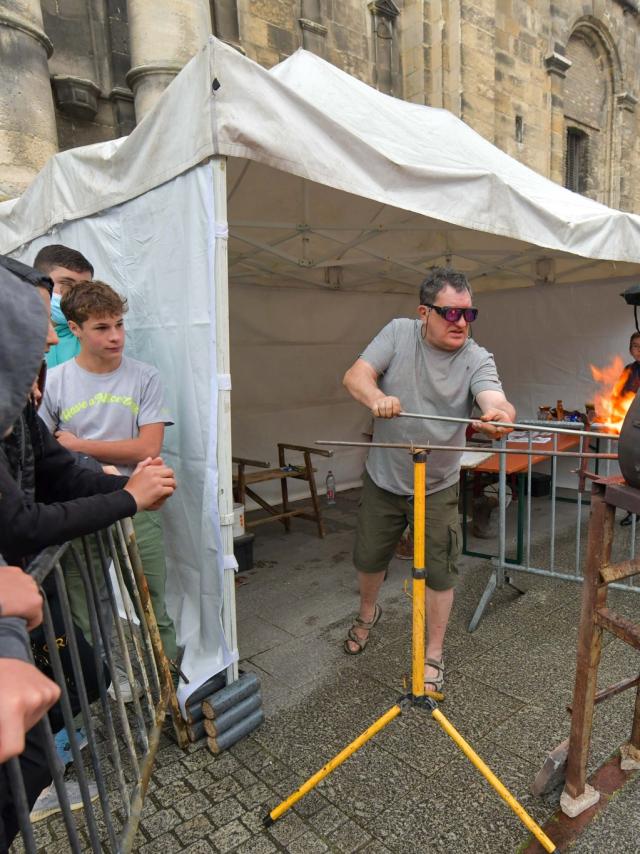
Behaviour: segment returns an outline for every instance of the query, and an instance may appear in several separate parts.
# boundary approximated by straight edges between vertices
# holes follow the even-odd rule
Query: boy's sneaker
[[[67,729],[65,728],[56,733],[54,738],[57,754],[65,766],[73,761],[73,755],[71,749],[70,739]],[[88,743],[86,732],[82,726],[75,731],[76,738],[78,742],[78,746],[80,750],[84,749]]]
[[[133,703],[134,696],[125,670],[116,664],[116,679],[119,685],[121,695],[124,703]],[[116,694],[113,681],[108,689],[109,696],[116,701]],[[134,685],[137,697],[141,697],[143,692],[142,686],[136,681]]]
[[[52,782],[47,788],[43,790],[33,806],[30,816],[32,824],[44,819],[51,815],[61,811],[61,808],[55,786]],[[79,785],[76,781],[72,781],[65,782],[65,787],[71,810],[74,811],[83,808],[83,803]],[[88,782],[90,798],[93,803],[98,797],[98,790],[94,783]]]

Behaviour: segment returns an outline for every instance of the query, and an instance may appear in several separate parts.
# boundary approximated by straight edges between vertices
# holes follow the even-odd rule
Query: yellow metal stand
[[[429,710],[434,720],[439,724],[539,842],[547,852],[557,851],[556,846],[439,710],[435,701],[445,699],[441,693],[424,690],[426,587],[425,552],[426,472],[427,450],[413,450],[414,474],[414,553],[412,611],[412,682],[411,693],[402,696],[399,701],[373,724],[310,778],[297,790],[272,810],[264,819],[265,826],[270,826],[322,780],[337,768],[361,747],[398,716],[412,707]]]

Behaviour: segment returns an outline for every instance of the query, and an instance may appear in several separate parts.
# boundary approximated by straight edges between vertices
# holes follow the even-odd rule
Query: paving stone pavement
[[[404,588],[411,562],[393,561],[381,598],[383,615],[363,655],[346,657],[341,646],[358,601],[350,553],[357,491],[339,494],[337,506],[326,509],[327,537],[318,539],[311,524],[295,519],[289,536],[277,525],[260,526],[254,544],[255,568],[238,578],[237,594],[241,667],[261,676],[266,721],[260,729],[216,758],[201,742],[184,752],[163,735],[134,850],[146,854],[210,852],[248,854],[336,852],[370,854],[390,852],[515,852],[529,840],[526,830],[425,711],[412,710],[401,716],[268,829],[262,823],[267,813],[395,703],[410,669],[411,602]],[[548,751],[569,735],[569,719],[564,707],[572,698],[580,585],[521,573],[516,580],[524,596],[506,588],[497,592],[475,634],[466,629],[491,570],[489,561],[464,557],[459,588],[447,638],[445,714],[538,822],[546,821],[558,807],[559,791],[545,798],[534,798],[529,788]],[[575,851],[637,852],[640,779],[636,779],[574,846]],[[595,770],[629,735],[634,697],[630,691],[597,708],[590,768]],[[606,639],[599,680],[603,686],[638,671],[637,657],[619,641]],[[46,853],[61,850],[61,821],[43,822],[39,838]],[[637,594],[612,592],[609,597],[615,610],[637,620],[640,600]],[[573,543],[569,535],[557,542],[557,559],[571,562]]]

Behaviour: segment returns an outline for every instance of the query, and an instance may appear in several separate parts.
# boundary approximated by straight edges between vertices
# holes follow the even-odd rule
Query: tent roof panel
[[[447,260],[471,266],[469,272],[487,287],[502,286],[506,275],[529,283],[540,277],[539,262],[559,253],[611,262],[601,264],[602,277],[619,277],[624,261],[640,272],[640,217],[612,210],[554,184],[505,154],[448,112],[387,97],[308,52],[300,51],[269,72],[213,37],[167,89],[162,98],[128,138],[64,152],[52,158],[20,200],[0,205],[0,250],[10,252],[66,221],[100,213],[171,179],[216,154],[229,156],[229,205],[231,233],[245,240],[251,232],[263,276],[281,276],[285,263],[292,281],[324,281],[324,270],[313,270],[313,264],[358,268],[360,286],[363,261],[385,266],[384,274],[404,285],[408,271],[417,278],[432,264]],[[285,257],[268,244],[280,241],[291,224]],[[567,281],[582,281],[585,262],[578,260]],[[337,243],[338,257],[332,259],[326,241]],[[244,255],[243,245],[231,243],[232,255]],[[517,265],[519,252],[526,252],[528,265]],[[371,228],[380,230],[373,240],[364,233]],[[238,274],[247,272],[244,260]]]

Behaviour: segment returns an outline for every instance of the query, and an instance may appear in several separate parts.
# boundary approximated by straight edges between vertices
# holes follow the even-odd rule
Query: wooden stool
[[[315,480],[315,470],[311,463],[311,453],[327,457],[333,456],[333,452],[304,446],[282,443],[277,443],[279,468],[271,468],[269,462],[258,461],[234,456],[233,461],[237,466],[237,472],[233,475],[234,498],[238,503],[245,504],[245,496],[249,497],[268,513],[267,517],[248,522],[244,520],[246,529],[272,521],[280,521],[284,526],[286,531],[290,532],[290,521],[293,516],[316,522],[319,536],[324,537],[324,530]],[[289,478],[308,481],[314,512],[290,508],[287,482]],[[282,508],[272,505],[254,491],[250,486],[274,480],[280,480],[282,499]],[[286,451],[293,451],[303,454],[304,465],[294,465],[286,460]],[[247,467],[260,469],[260,471],[246,472]]]

